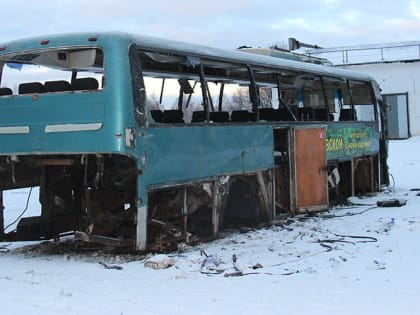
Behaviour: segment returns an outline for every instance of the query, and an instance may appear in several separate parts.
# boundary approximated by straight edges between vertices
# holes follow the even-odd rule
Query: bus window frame
[[[133,107],[134,115],[135,119],[141,128],[147,124],[145,112],[146,110],[146,95],[144,79],[143,74],[143,70],[139,54],[140,48],[135,44],[131,44],[129,48],[130,73],[131,75],[131,85],[133,92]]]
[[[327,121],[331,120],[329,119],[330,115],[330,107],[327,92],[326,87],[325,80],[323,76],[319,76],[320,81],[320,85],[321,87],[325,105],[326,113],[326,115],[325,120]]]
[[[350,105],[351,113],[351,121],[355,121],[356,116],[355,118],[354,116],[355,110],[354,104],[353,93],[351,86],[351,81],[350,79],[346,79],[346,83],[347,91],[349,94]]]
[[[235,82],[236,84],[245,83],[249,86],[249,93],[255,122],[259,122],[259,111],[261,104],[259,88],[264,87],[277,86],[278,96],[278,107],[286,107],[295,121],[299,121],[288,104],[282,102],[280,91],[283,84],[282,74],[287,72],[293,76],[308,75],[318,80],[320,89],[319,94],[324,103],[322,108],[326,110],[326,115],[320,121],[331,121],[331,110],[327,87],[330,79],[342,81],[341,87],[346,93],[349,98],[350,104],[348,104],[353,111],[355,110],[354,98],[352,88],[352,81],[368,85],[366,88],[373,89],[370,81],[361,81],[343,77],[338,77],[312,73],[307,74],[292,70],[284,71],[243,63],[238,63],[227,60],[220,60],[199,56],[193,56],[197,63],[193,65],[183,64],[181,60],[188,59],[190,54],[173,51],[165,51],[145,49],[137,44],[131,44],[130,49],[130,58],[133,88],[134,104],[136,119],[141,126],[147,124],[146,114],[147,110],[146,89],[144,79],[154,72],[162,74],[161,79],[163,80],[160,93],[159,103],[161,103],[166,78],[174,78],[192,80],[192,76],[196,77],[195,81],[201,83],[201,94],[203,109],[205,116],[205,123],[209,123],[210,111],[215,111],[208,86],[208,82]],[[149,54],[162,55],[162,64],[170,63],[172,65],[166,69],[143,68],[142,61],[142,53],[150,58]],[[237,67],[245,71],[230,74],[225,76],[217,73],[219,69],[225,69],[224,64],[235,72]],[[182,88],[180,91],[177,108],[182,111],[184,106],[180,102],[183,98]],[[377,120],[376,99],[370,91],[375,113],[375,120]],[[223,108],[221,91],[219,95],[219,110]],[[300,87],[291,82],[290,89],[298,90]],[[339,100],[339,109],[343,108],[343,101]],[[185,72],[184,66],[195,69]],[[351,121],[356,121],[353,113]],[[272,73],[267,75],[267,70]],[[171,62],[169,58],[174,58]],[[153,60],[160,63],[161,61]]]
[[[39,82],[43,83],[49,81],[67,81],[70,85],[76,79],[92,77],[98,82],[98,89],[74,90],[52,91],[42,92],[43,95],[50,95],[76,93],[88,91],[91,92],[99,93],[103,91],[105,87],[106,75],[106,68],[105,51],[103,47],[94,45],[77,45],[73,46],[60,46],[36,49],[24,50],[8,53],[1,56],[3,58],[11,55],[13,56],[38,53],[37,54],[56,52],[64,52],[69,53],[87,50],[95,50],[96,54],[99,50],[102,55],[101,64],[94,63],[97,59],[97,54],[95,57],[92,65],[83,69],[83,66],[73,68],[69,66],[56,66],[52,64],[40,62],[33,62],[32,60],[28,62],[9,60],[0,60],[0,87],[5,79],[4,75],[9,73],[4,71],[8,66],[8,63],[14,63],[22,65],[18,72],[25,74],[26,67],[37,67],[42,68],[47,71],[55,71],[70,74],[69,78],[61,77],[57,78],[53,76],[49,77],[41,78],[37,80],[31,79],[30,82]],[[16,91],[12,96],[26,96],[26,94],[21,94]],[[89,76],[83,75],[85,76],[77,77],[78,73],[84,74],[89,73]],[[27,80],[20,80],[17,84],[27,83]],[[95,68],[99,69],[98,64],[103,71],[96,71]],[[100,78],[95,75],[101,74]]]
[[[6,63],[5,61],[0,61],[0,86],[1,88],[2,80],[3,70]]]
[[[203,104],[205,115],[205,120],[207,123],[210,119],[209,118],[210,114],[209,113],[209,91],[206,78],[205,77],[204,66],[200,59],[199,70],[199,74],[201,86]]]
[[[356,108],[354,103],[354,99],[352,86],[356,84],[361,84],[366,85],[366,88],[370,95],[369,96],[371,104],[362,104],[358,106],[372,106],[373,108],[373,120],[367,120],[370,121],[378,121],[378,109],[377,111],[378,102],[375,91],[373,86],[372,81],[363,81],[347,79],[351,100],[352,105],[353,113],[356,113]]]
[[[289,113],[293,119],[294,122],[297,122],[298,120],[295,114],[288,104],[283,100],[282,96],[282,92],[281,85],[282,83],[280,79],[280,74],[278,73],[276,73],[276,81],[277,89],[278,105],[278,109],[282,108],[286,108],[286,109]]]

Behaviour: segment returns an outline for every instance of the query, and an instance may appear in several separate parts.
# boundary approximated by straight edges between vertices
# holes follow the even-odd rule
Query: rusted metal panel
[[[278,128],[276,126],[273,130],[274,138],[274,155],[275,163],[273,183],[275,193],[274,191],[275,216],[291,212],[291,202],[294,189],[292,189],[291,166],[292,155],[293,150],[291,145],[292,137],[291,127],[282,127]]]
[[[375,180],[374,173],[373,159],[372,156],[365,156],[367,157],[358,158],[354,159],[353,167],[354,165],[353,173],[354,183],[354,194],[365,194],[371,192],[375,190],[375,186],[374,181]]]
[[[326,132],[325,127],[314,127],[308,128],[295,128],[295,168],[296,202],[296,212],[303,212],[318,211],[328,209],[328,192],[326,168],[324,167],[327,165],[325,143]]]
[[[261,211],[261,217],[265,218],[268,220],[274,219],[274,215],[273,198],[273,191],[272,184],[273,180],[272,171],[268,172],[257,172],[256,174],[263,203]]]
[[[282,214],[290,212],[290,179],[288,165],[280,165],[275,167],[275,198],[276,212],[276,216]]]

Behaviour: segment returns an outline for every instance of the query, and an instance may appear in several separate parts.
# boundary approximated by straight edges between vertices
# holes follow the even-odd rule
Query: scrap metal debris
[[[104,262],[99,262],[99,264],[101,264],[106,269],[122,270],[123,268],[123,267],[118,265],[114,265],[108,264]]]
[[[0,246],[0,253],[8,253],[10,250],[6,247],[8,246]]]
[[[260,263],[256,263],[253,267],[252,265],[252,269],[254,269],[254,270],[263,268],[263,267]]]
[[[8,246],[12,245],[10,243],[6,245],[1,245],[0,248],[0,253],[6,253],[10,251],[8,247]]]
[[[200,254],[205,256],[205,257],[201,264],[200,268],[200,272],[203,274],[219,274],[224,272],[227,268],[225,268],[225,263],[221,257],[217,254],[213,254],[209,255],[203,250],[201,250]]]
[[[233,266],[234,270],[233,272],[227,272],[223,275],[226,277],[232,277],[241,276],[245,275],[243,271],[239,266],[237,263],[237,258],[235,254],[233,254],[232,259]],[[251,273],[246,273],[249,274]]]
[[[207,275],[215,275],[223,273],[224,277],[235,277],[251,275],[262,274],[259,272],[244,272],[242,268],[238,264],[238,260],[235,254],[232,255],[232,266],[228,267],[227,265],[218,254],[213,254],[209,255],[203,250],[201,250],[201,254],[205,256],[205,257],[201,265],[200,272]],[[259,269],[264,267],[259,263],[258,263],[250,268],[254,269]],[[272,275],[274,274],[268,273],[262,273],[265,274]]]
[[[389,199],[387,200],[383,200],[377,201],[377,206],[380,207],[400,207],[406,205],[406,200],[404,199]]]
[[[164,254],[159,254],[149,258],[144,262],[144,266],[150,268],[154,269],[156,270],[169,268],[175,264],[175,262],[174,258],[172,258]]]

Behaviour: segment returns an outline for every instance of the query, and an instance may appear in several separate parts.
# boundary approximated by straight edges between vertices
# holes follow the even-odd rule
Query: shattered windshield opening
[[[5,96],[25,94],[63,92],[69,92],[91,90],[99,90],[103,88],[104,82],[104,59],[103,50],[96,48],[63,48],[34,51],[30,51],[11,53],[0,57],[1,76],[0,87],[0,97]]]

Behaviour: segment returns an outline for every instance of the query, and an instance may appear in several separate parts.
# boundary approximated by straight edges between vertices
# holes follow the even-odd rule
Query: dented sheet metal
[[[163,183],[182,181],[210,177],[217,175],[232,174],[237,174],[272,168],[274,163],[273,158],[274,154],[273,147],[273,134],[271,126],[255,126],[215,126],[197,127],[191,126],[180,128],[149,128],[148,138],[154,141],[148,141],[148,154],[146,164],[146,173],[151,185]]]

